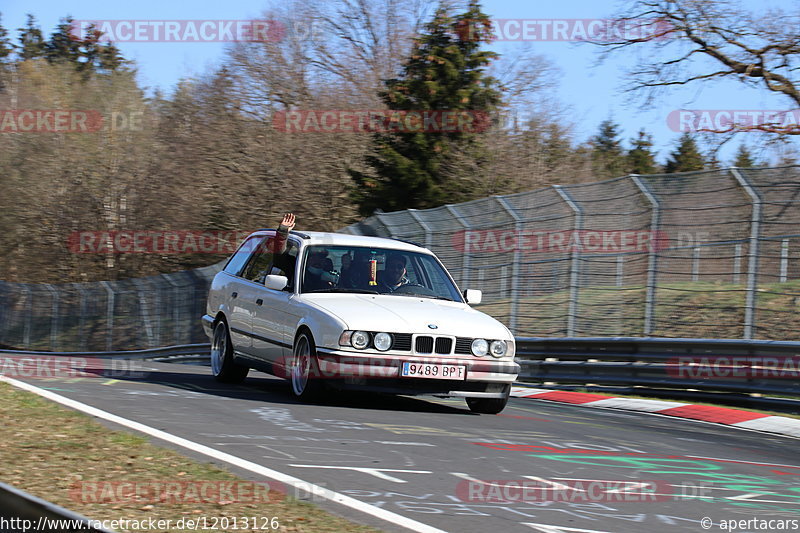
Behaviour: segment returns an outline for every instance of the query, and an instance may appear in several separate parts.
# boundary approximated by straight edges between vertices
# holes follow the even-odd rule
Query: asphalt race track
[[[325,405],[302,405],[291,399],[288,383],[253,371],[243,386],[218,385],[204,366],[144,362],[142,376],[23,379],[30,384],[301,479],[448,532],[633,532],[724,531],[731,520],[749,520],[751,525],[733,531],[761,531],[754,519],[800,521],[800,458],[797,440],[687,420],[513,398],[500,416],[471,414],[460,399],[392,397],[352,393],[338,396]],[[351,519],[389,531],[408,530],[327,500],[314,499],[319,506]],[[249,480],[264,479],[237,467],[228,467]],[[189,455],[209,459],[184,450]]]

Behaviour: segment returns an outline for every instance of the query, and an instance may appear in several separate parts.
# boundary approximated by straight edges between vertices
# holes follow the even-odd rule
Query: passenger
[[[336,288],[339,280],[339,274],[334,271],[332,260],[327,256],[328,252],[325,250],[315,250],[312,248],[308,256],[303,283],[303,292]]]
[[[290,253],[287,253],[289,232],[295,227],[296,216],[292,213],[286,213],[280,223],[275,236],[271,241],[271,251],[273,255],[273,267],[270,274],[284,275],[288,278],[288,286],[293,285],[296,263],[296,256]]]
[[[369,283],[370,279],[369,252],[365,250],[356,250],[347,254],[342,257],[342,285],[348,288],[363,289],[375,289],[374,285],[371,288]]]

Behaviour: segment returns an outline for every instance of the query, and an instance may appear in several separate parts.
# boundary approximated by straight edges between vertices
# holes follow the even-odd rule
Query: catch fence
[[[479,308],[507,323],[516,336],[559,337],[594,336],[648,336],[800,340],[800,256],[800,168],[794,167],[742,169],[732,168],[679,174],[633,175],[595,183],[561,186],[423,210],[379,213],[345,229],[351,233],[394,237],[417,241],[430,247],[448,267],[461,287],[481,289],[485,298]]]
[[[517,337],[574,337],[593,336],[722,338],[800,340],[800,166],[776,168],[722,169],[690,173],[628,176],[595,183],[560,186],[429,209],[379,213],[340,231],[347,233],[385,236],[416,241],[430,248],[441,258],[461,287],[483,290],[483,302],[477,307],[506,323]],[[108,282],[51,285],[0,282],[0,344],[21,349],[65,351],[112,351],[206,342],[200,323],[210,282],[222,264],[159,276]]]

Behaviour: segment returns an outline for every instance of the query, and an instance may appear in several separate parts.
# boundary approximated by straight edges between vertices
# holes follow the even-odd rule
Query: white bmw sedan
[[[251,368],[288,379],[294,395],[303,400],[317,399],[328,389],[354,388],[395,394],[464,397],[471,411],[496,415],[507,405],[510,389],[521,368],[514,362],[515,342],[508,328],[493,318],[470,307],[469,303],[480,303],[481,291],[467,290],[462,294],[443,265],[429,249],[399,240],[341,234],[291,231],[286,239],[274,230],[260,230],[250,235],[213,280],[202,322],[207,335],[211,338],[211,370],[218,381],[233,383],[243,381]]]

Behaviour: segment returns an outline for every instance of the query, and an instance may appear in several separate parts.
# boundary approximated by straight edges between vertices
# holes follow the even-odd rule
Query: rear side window
[[[264,238],[263,236],[254,236],[247,239],[237,250],[229,260],[223,270],[227,273],[236,276],[240,275],[242,269],[248,260],[259,247],[259,245]]]

